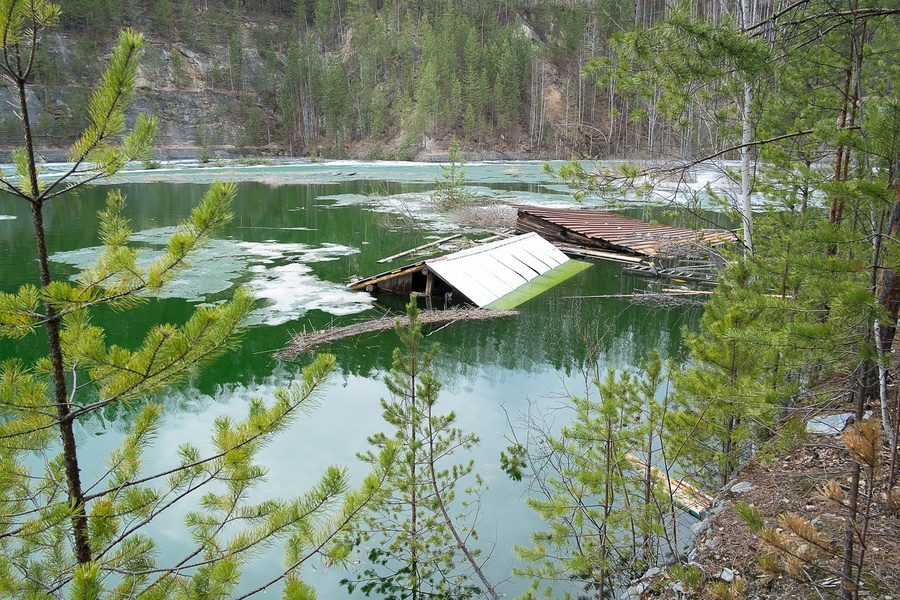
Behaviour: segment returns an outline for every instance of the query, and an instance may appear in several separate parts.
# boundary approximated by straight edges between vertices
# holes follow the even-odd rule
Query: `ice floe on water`
[[[309,263],[316,262],[332,261],[348,255],[358,253],[358,249],[338,244],[326,243],[318,247],[295,243],[284,243],[271,240],[260,242],[250,242],[240,241],[234,243],[246,253],[258,258],[261,262],[270,263],[282,260],[286,260]]]
[[[178,298],[197,303],[220,301],[223,293],[237,286],[247,286],[261,302],[250,318],[250,324],[278,325],[300,317],[310,310],[319,310],[335,316],[365,311],[370,307],[371,295],[351,291],[343,285],[321,279],[310,265],[319,262],[338,260],[342,257],[359,252],[359,249],[337,244],[314,246],[293,243],[267,242],[249,242],[225,239],[213,239],[190,256],[189,268],[180,272],[157,296],[161,298]],[[175,228],[167,227],[134,233],[132,241],[150,245],[143,248],[139,263],[144,268],[162,255],[164,244]],[[96,260],[103,248],[96,246],[67,252],[56,253],[50,258],[55,262],[67,264],[79,270],[86,268]]]
[[[249,257],[247,270],[253,276],[245,283],[263,304],[251,317],[251,324],[279,325],[303,316],[308,310],[318,310],[334,315],[354,314],[368,309],[372,300],[370,295],[352,291],[339,284],[323,280],[316,276],[309,264],[337,260],[344,256],[357,253],[359,249],[337,244],[327,243],[318,247],[292,243],[262,242],[237,242],[237,246]]]
[[[372,196],[366,197],[367,208],[373,212],[385,214],[399,222],[403,222],[409,219],[415,221],[418,226],[431,232],[439,233],[459,230],[459,226],[444,214],[437,210],[431,199],[430,193],[409,192],[387,196]],[[330,196],[337,202],[331,207],[342,205],[353,204],[360,204],[360,196],[355,194]],[[390,223],[386,227],[390,229]]]
[[[431,185],[442,176],[446,162],[427,163],[398,161],[386,161],[283,159],[256,165],[247,165],[238,160],[221,159],[210,165],[200,164],[196,161],[161,161],[159,170],[145,170],[135,163],[114,178],[102,183],[145,182],[161,181],[206,184],[216,180],[258,182],[271,185],[335,184],[350,181],[365,181]],[[623,164],[646,171],[647,175],[638,179],[637,183],[653,183],[653,192],[639,195],[623,189],[611,194],[588,194],[582,198],[581,206],[600,208],[619,208],[636,206],[650,201],[690,205],[719,210],[720,203],[709,190],[734,203],[738,188],[736,177],[740,169],[739,163],[732,161],[713,161],[694,166],[661,161],[583,160],[580,165],[588,173],[604,171],[614,176]],[[518,160],[499,161],[471,161],[462,165],[468,185],[493,186],[506,186],[512,183],[519,186],[530,186],[545,193],[537,196],[557,205],[561,201],[550,196],[570,197],[577,189],[544,170],[546,164],[557,170],[569,161]],[[45,166],[45,176],[55,176],[69,165],[58,163]],[[340,198],[339,203],[360,203],[369,201],[363,196],[352,198],[348,195]],[[761,194],[755,194],[754,203],[767,203]]]
[[[253,276],[247,285],[251,288],[255,297],[264,302],[263,306],[255,311],[250,320],[251,324],[279,325],[301,317],[308,311],[316,309],[336,316],[357,313],[370,308],[372,299],[369,295],[351,291],[345,287],[319,279],[307,264],[291,263],[270,268],[259,264],[249,267]]]

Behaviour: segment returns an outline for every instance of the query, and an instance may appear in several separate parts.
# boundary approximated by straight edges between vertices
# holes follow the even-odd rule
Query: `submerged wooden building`
[[[350,287],[355,290],[384,291],[408,296],[416,294],[432,297],[444,297],[456,302],[468,302],[477,306],[499,308],[498,300],[508,299],[501,305],[505,308],[515,305],[516,301],[510,298],[513,293],[543,276],[544,289],[586,267],[584,263],[573,262],[561,251],[535,233],[500,240],[450,254],[421,261],[354,282]],[[571,262],[570,268],[550,272]],[[516,300],[524,300],[525,295]]]
[[[634,262],[671,253],[677,248],[695,244],[711,246],[738,242],[737,236],[729,230],[715,229],[692,230],[688,228],[655,224],[610,212],[591,210],[546,208],[523,205],[512,205],[517,211],[516,233],[537,233],[566,252],[579,253],[600,258],[617,258],[621,260],[631,256]],[[606,256],[602,253],[616,254],[620,256]]]

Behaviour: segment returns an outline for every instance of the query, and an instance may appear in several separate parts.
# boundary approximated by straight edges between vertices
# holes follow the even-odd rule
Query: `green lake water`
[[[404,300],[349,291],[346,284],[352,275],[367,276],[413,261],[404,258],[382,266],[376,260],[461,230],[430,211],[426,198],[441,170],[435,165],[339,162],[246,168],[185,168],[127,174],[117,183],[126,196],[135,243],[151,258],[177,223],[186,216],[214,178],[240,181],[233,222],[192,260],[193,267],[163,293],[137,310],[121,313],[98,311],[95,322],[106,327],[109,342],[135,346],[154,322],[182,322],[196,304],[220,301],[241,285],[251,288],[260,301],[239,346],[199,375],[159,398],[168,408],[166,423],[146,464],[148,472],[174,464],[174,449],[186,440],[205,448],[213,420],[223,414],[242,416],[250,396],[270,397],[273,387],[291,382],[307,359],[277,361],[272,354],[287,345],[293,332],[369,319],[402,306]],[[524,584],[507,578],[515,561],[512,544],[527,544],[529,531],[540,526],[523,501],[528,489],[509,480],[499,469],[499,451],[508,445],[508,423],[529,410],[545,413],[556,428],[569,418],[565,400],[570,393],[584,393],[584,380],[576,367],[585,360],[585,335],[601,339],[601,363],[619,368],[635,365],[650,348],[670,357],[682,352],[681,328],[695,326],[700,310],[633,307],[624,299],[583,297],[626,293],[648,285],[648,281],[620,274],[620,264],[600,261],[521,306],[518,317],[454,324],[426,338],[442,345],[437,374],[445,385],[438,405],[445,411],[457,411],[458,425],[482,438],[474,462],[490,487],[484,498],[481,538],[493,547],[489,570],[509,597],[522,591]],[[364,471],[355,454],[366,449],[366,436],[387,429],[381,418],[379,399],[387,393],[381,378],[389,367],[397,335],[387,332],[338,342],[326,349],[338,356],[338,370],[319,394],[320,407],[263,450],[259,459],[270,469],[267,481],[256,490],[260,497],[298,495],[308,488],[328,464],[347,465],[357,481]],[[70,277],[97,255],[97,214],[108,188],[101,186],[53,202],[45,217],[55,277]],[[491,163],[465,166],[473,192],[510,202],[563,206],[574,204],[565,188],[542,173],[540,163]],[[0,195],[0,290],[7,292],[38,280],[30,214],[24,202]],[[102,472],[103,457],[121,438],[133,407],[118,407],[80,424],[79,435],[87,452],[81,469],[89,476]],[[191,542],[180,522],[188,506],[165,515],[155,525],[164,555],[178,556]],[[344,573],[307,564],[305,574],[324,599],[347,597],[337,582]],[[676,224],[681,217],[664,208],[649,210],[614,198],[588,198],[587,203]],[[242,586],[248,589],[279,570],[280,553],[275,549],[245,572]],[[33,336],[20,341],[0,340],[0,357],[37,355],[43,348],[44,338]],[[400,210],[409,214],[417,229],[390,216]]]

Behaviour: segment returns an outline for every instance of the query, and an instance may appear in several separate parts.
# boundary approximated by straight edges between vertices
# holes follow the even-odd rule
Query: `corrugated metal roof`
[[[535,233],[524,235],[494,242],[425,261],[427,266],[439,277],[479,306],[484,306],[498,299],[553,268],[569,260],[561,251]]]
[[[545,208],[522,205],[511,205],[517,210],[534,216],[607,245],[650,256],[657,255],[666,245],[693,242],[702,242],[708,244],[735,242],[737,238],[734,233],[726,230],[709,229],[697,231],[691,229],[666,225],[659,225],[609,212],[601,211]]]

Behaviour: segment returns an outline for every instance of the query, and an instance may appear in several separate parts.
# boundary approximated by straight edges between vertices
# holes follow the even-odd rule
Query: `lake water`
[[[174,464],[173,450],[186,439],[203,447],[215,418],[224,414],[241,417],[251,396],[270,397],[272,388],[293,381],[308,357],[289,362],[277,361],[272,354],[287,345],[293,332],[366,320],[403,306],[401,299],[351,292],[346,286],[351,275],[366,276],[412,261],[401,258],[386,266],[376,260],[462,230],[483,237],[487,232],[463,229],[430,212],[426,195],[442,172],[437,164],[330,162],[257,167],[197,168],[181,166],[148,172],[127,172],[117,183],[126,196],[135,243],[151,258],[175,225],[189,213],[214,178],[240,181],[233,222],[192,261],[193,267],[159,298],[127,314],[98,311],[94,322],[107,328],[108,342],[135,346],[154,322],[182,322],[196,304],[220,301],[242,285],[252,289],[260,302],[240,345],[192,380],[158,398],[167,405],[166,423],[146,461],[148,471]],[[523,501],[528,489],[509,480],[499,469],[499,452],[508,445],[509,421],[530,408],[549,414],[557,427],[567,420],[566,396],[584,391],[584,380],[576,367],[585,359],[584,335],[602,337],[601,363],[621,368],[633,365],[653,347],[666,358],[682,351],[681,327],[695,325],[698,309],[662,309],[630,305],[626,299],[582,297],[626,293],[649,282],[621,274],[617,263],[597,261],[573,278],[522,305],[518,317],[451,325],[426,338],[442,344],[437,373],[445,385],[438,405],[443,412],[456,411],[459,426],[482,438],[474,460],[491,489],[485,494],[480,532],[492,554],[489,569],[494,579],[506,579],[514,563],[512,544],[527,544],[529,531],[540,526]],[[321,406],[264,449],[259,457],[270,471],[258,494],[279,497],[298,495],[312,485],[327,464],[347,465],[357,481],[365,470],[354,454],[366,449],[366,436],[389,429],[381,419],[379,399],[387,393],[382,380],[397,341],[393,331],[344,341],[326,348],[338,356],[338,370],[319,394]],[[102,208],[107,187],[101,186],[53,202],[45,216],[55,277],[68,277],[90,261],[97,252],[97,211]],[[542,173],[540,162],[466,164],[471,191],[512,203],[566,206],[574,204],[565,187]],[[38,280],[30,214],[25,203],[0,195],[0,290],[8,292]],[[121,438],[133,407],[118,407],[79,424],[78,436],[87,452],[82,467],[87,479],[101,472],[103,457]],[[585,203],[674,224],[690,219],[665,207],[651,208],[635,205],[626,198],[591,197]],[[165,554],[176,555],[191,542],[180,522],[188,506],[155,524]],[[311,563],[303,571],[323,599],[347,597],[337,582],[343,574]],[[243,587],[248,588],[277,572],[281,554],[274,550],[244,573]],[[45,343],[40,335],[20,340],[0,340],[0,357],[37,355]],[[525,583],[507,579],[499,588],[510,597],[522,591]],[[391,217],[400,208],[419,226],[415,230]],[[714,212],[703,216],[722,221]]]

